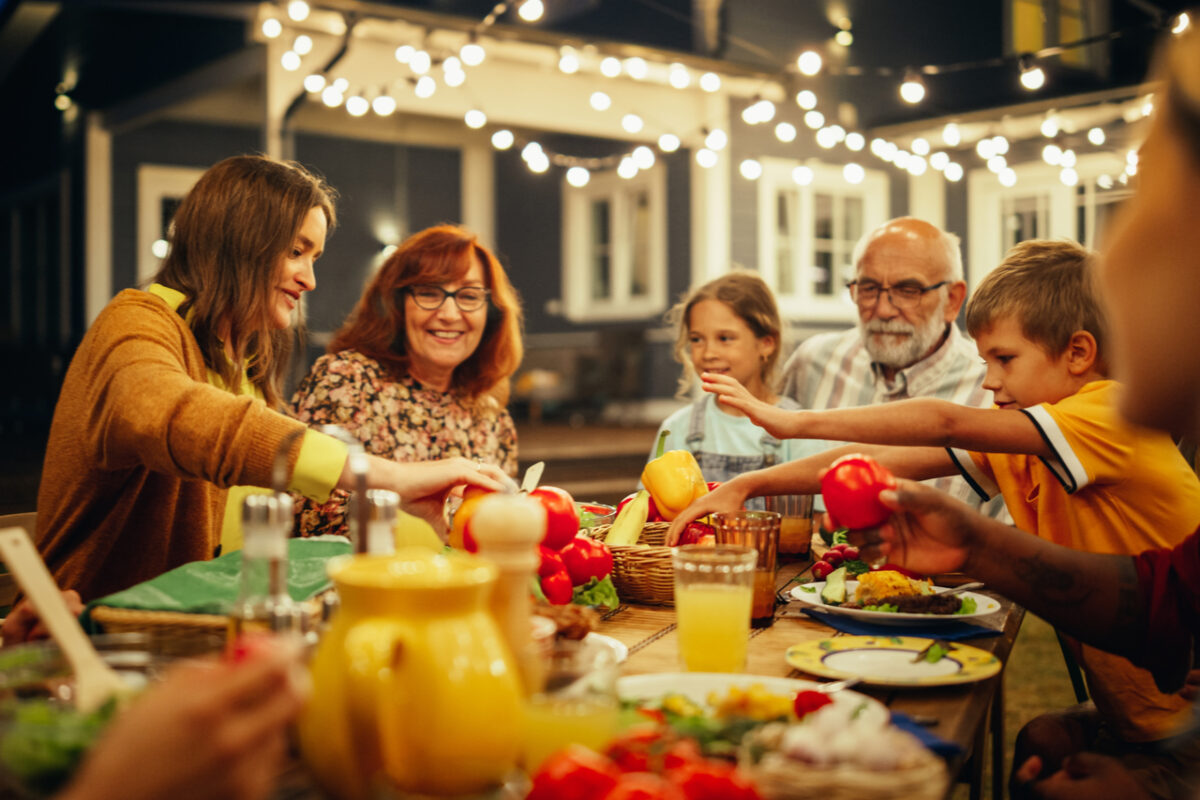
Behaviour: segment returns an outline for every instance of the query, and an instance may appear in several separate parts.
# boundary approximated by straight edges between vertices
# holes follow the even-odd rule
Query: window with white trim
[[[615,172],[593,172],[587,186],[575,187],[563,182],[563,279],[565,316],[574,321],[640,319],[663,312],[666,302],[666,249],[665,170],[658,165],[629,179],[620,178]]]
[[[763,174],[759,180],[759,268],[763,278],[775,293],[782,315],[817,321],[854,321],[856,311],[846,294],[845,284],[855,276],[851,253],[862,234],[887,220],[888,177],[881,171],[868,169],[861,184],[851,184],[844,179],[842,165],[763,158]],[[793,178],[796,168],[807,168],[801,175],[813,179],[803,186]]]
[[[137,260],[139,284],[149,281],[158,271],[165,253],[170,224],[176,208],[205,170],[196,168],[149,164],[143,164],[138,167],[137,208]]]

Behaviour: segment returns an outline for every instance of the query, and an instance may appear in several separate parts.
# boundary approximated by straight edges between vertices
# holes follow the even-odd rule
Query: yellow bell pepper
[[[694,455],[688,450],[674,450],[664,453],[665,439],[670,431],[663,431],[659,438],[655,458],[646,465],[641,476],[641,483],[650,493],[661,516],[668,521],[673,520],[696,499],[708,493],[708,488]]]

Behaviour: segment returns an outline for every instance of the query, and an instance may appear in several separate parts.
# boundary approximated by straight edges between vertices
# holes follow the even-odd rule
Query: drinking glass
[[[617,733],[619,708],[616,690],[617,664],[611,647],[586,639],[582,640],[555,639],[546,649],[539,684],[524,702],[523,759],[525,769],[532,775],[548,756],[570,744],[579,744],[600,752]]]
[[[686,545],[673,548],[674,596],[680,657],[684,670],[706,672],[742,672],[745,668],[757,552],[752,546]]]
[[[810,553],[813,529],[812,521],[813,513],[813,495],[807,494],[765,496],[765,509],[779,513],[781,517],[778,547],[778,553],[807,558]]]
[[[753,594],[751,620],[756,627],[766,627],[773,623],[776,598],[776,557],[780,531],[781,514],[771,511],[738,511],[726,513],[713,513],[711,518],[717,544],[740,545],[753,548],[757,551],[756,566],[753,579]]]

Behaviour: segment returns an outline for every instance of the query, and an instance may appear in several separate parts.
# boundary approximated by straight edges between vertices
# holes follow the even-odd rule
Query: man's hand
[[[762,401],[753,396],[743,385],[731,376],[706,372],[701,374],[702,389],[715,395],[720,404],[743,412],[750,420],[773,436],[780,439],[797,438],[802,435],[798,412],[786,410]]]
[[[1020,768],[1014,777],[1015,782],[1027,784],[1033,796],[1047,800],[1150,800],[1149,796],[1128,770],[1115,758],[1085,752],[1068,756],[1064,761],[1061,769],[1042,780],[1036,780],[1042,768],[1041,760],[1036,756],[1031,757]]]
[[[268,796],[286,759],[288,726],[299,713],[309,689],[297,645],[275,639],[256,646],[247,659],[239,663],[185,662],[171,667],[162,682],[151,687],[113,721],[84,761],[75,779],[58,800],[157,800],[170,797],[174,800],[251,800]]]
[[[731,512],[741,510],[748,496],[739,479],[735,478],[722,484],[715,489],[696,500],[681,512],[671,524],[666,537],[666,543],[670,546],[677,545],[688,524],[713,512]]]
[[[5,646],[48,637],[49,633],[42,623],[36,610],[28,599],[23,599],[13,608],[4,620],[0,631]],[[85,610],[80,595],[75,590],[64,590],[61,595],[71,614],[76,617]]]
[[[968,559],[970,534],[974,520],[980,516],[968,506],[940,491],[909,480],[897,479],[897,489],[880,491],[879,499],[895,513],[881,528],[850,531],[847,539],[860,550],[860,557],[869,563],[885,560],[927,575],[960,570]]]

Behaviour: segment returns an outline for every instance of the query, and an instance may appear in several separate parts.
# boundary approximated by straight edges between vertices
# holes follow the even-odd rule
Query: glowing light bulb
[[[478,66],[486,59],[486,52],[484,48],[476,42],[467,42],[460,50],[459,54],[462,62],[469,66]]]
[[[415,95],[420,98],[426,99],[432,96],[436,91],[436,82],[432,77],[425,75],[420,78],[416,83],[414,90]]]
[[[624,64],[624,68],[627,74],[636,80],[641,80],[645,78],[648,72],[648,67],[646,61],[639,57],[632,57],[625,60]]]
[[[304,80],[304,88],[311,93],[316,93],[320,92],[325,88],[326,80],[324,76],[318,73],[314,73],[307,76]]]
[[[787,122],[779,122],[775,128],[775,136],[782,142],[789,143],[795,140],[797,133],[795,126]]]
[[[960,181],[963,176],[963,169],[961,165],[956,162],[949,162],[943,172],[947,180],[954,182]]]
[[[1032,65],[1021,70],[1019,78],[1021,84],[1027,91],[1036,91],[1044,86],[1046,78],[1045,72],[1040,66]]]
[[[754,159],[744,159],[739,166],[739,171],[743,178],[750,180],[757,180],[762,174],[762,166],[760,162]]]
[[[721,87],[721,81],[720,76],[713,72],[707,72],[700,76],[699,83],[700,87],[703,91],[711,93],[719,91]]]
[[[322,91],[321,96],[322,102],[328,107],[333,108],[339,106],[343,101],[343,93],[338,90],[336,84],[328,86]]]
[[[656,158],[653,152],[648,146],[640,145],[634,149],[631,156],[636,166],[642,170],[647,170],[654,166]]]
[[[827,127],[819,129],[815,137],[818,145],[825,149],[830,149],[837,145],[837,138],[832,128]]]
[[[543,154],[527,161],[527,166],[532,172],[540,174],[546,172],[550,166],[548,157]]]
[[[824,115],[819,111],[811,110],[805,113],[804,121],[807,127],[814,130],[821,128],[823,125],[825,120]]]
[[[643,129],[644,123],[641,117],[632,113],[623,115],[621,124],[624,130],[629,133],[638,133]]]
[[[821,70],[822,64],[822,58],[817,52],[810,50],[806,50],[799,55],[797,59],[797,67],[802,74],[808,76],[814,76]]]
[[[476,109],[472,109],[467,111],[464,117],[464,121],[467,126],[473,129],[477,129],[481,128],[487,124],[487,116],[483,111]]]
[[[1072,168],[1076,166],[1077,160],[1076,154],[1073,149],[1067,149],[1063,151],[1060,163],[1062,167]]]
[[[355,117],[360,117],[366,114],[370,108],[370,104],[363,96],[355,95],[346,99],[346,111],[351,115]]]
[[[998,174],[1007,167],[1007,162],[1003,155],[995,155],[988,159],[987,164],[988,169],[994,173]]]
[[[375,97],[371,104],[373,111],[379,116],[387,116],[391,114],[396,110],[397,104],[396,100],[389,95],[383,94]]]
[[[718,160],[717,154],[713,151],[706,148],[700,148],[696,153],[695,157],[698,165],[706,169],[715,166]]]
[[[395,59],[400,63],[406,64],[410,62],[416,50],[412,45],[405,44],[397,47],[394,53]]]
[[[305,55],[312,51],[313,45],[312,38],[304,34],[297,36],[293,44],[292,50],[301,55]]]
[[[994,145],[991,139],[985,138],[978,141],[976,145],[976,151],[978,156],[986,161],[996,155]]]
[[[506,129],[502,129],[494,132],[491,138],[492,146],[498,150],[507,150],[514,144],[515,138],[512,132]]]
[[[705,139],[705,146],[714,151],[720,151],[727,145],[728,141],[727,135],[723,130],[718,128],[713,130],[708,133]]]
[[[1094,127],[1088,131],[1087,136],[1089,142],[1096,146],[1100,146],[1104,144],[1106,140],[1106,136],[1102,128]]]
[[[913,157],[908,151],[897,149],[893,154],[891,160],[894,165],[900,169],[907,170],[909,160]]]
[[[961,132],[959,126],[955,123],[951,122],[946,124],[942,131],[942,139],[945,145],[949,147],[957,147],[961,142]]]
[[[261,31],[266,38],[274,39],[281,35],[282,31],[282,25],[278,19],[272,17],[264,20],[261,27]]]
[[[1014,169],[1005,167],[998,175],[998,179],[1001,184],[1006,187],[1011,187],[1015,185],[1017,181],[1017,176]]]
[[[310,10],[308,3],[303,0],[292,0],[288,3],[287,10],[288,16],[293,20],[299,22],[304,20],[309,16]]]
[[[911,144],[911,150],[918,155],[925,156],[930,152],[930,145],[928,141],[921,137],[916,137]]]
[[[447,86],[454,87],[460,86],[465,82],[466,78],[465,72],[458,70],[448,70],[444,72],[443,79]]]
[[[1067,186],[1074,186],[1078,184],[1078,175],[1075,169],[1067,167],[1060,172],[1060,180]]]
[[[834,40],[839,46],[848,47],[853,44],[854,38],[852,32],[848,30],[840,30],[834,36]]]
[[[852,162],[846,164],[843,168],[843,177],[848,183],[855,184],[861,184],[865,177],[865,171],[863,167],[856,163]]]
[[[1044,146],[1042,150],[1042,157],[1045,163],[1052,166],[1057,166],[1061,164],[1063,153],[1062,149],[1057,145],[1052,143]]]
[[[340,77],[335,79],[332,85],[338,93],[344,94],[349,89],[349,80],[343,77]]]
[[[1008,140],[1003,135],[996,135],[991,138],[994,153],[1000,155],[1004,155],[1008,153],[1010,145]]]
[[[684,65],[677,63],[672,63],[669,68],[668,75],[668,82],[673,88],[680,89],[685,89],[690,85],[691,81],[690,73]]]
[[[1101,189],[1108,190],[1112,188],[1114,184],[1113,178],[1107,174],[1103,174],[1097,177],[1097,184]]]
[[[818,100],[814,92],[808,89],[799,91],[796,95],[795,100],[798,106],[805,110],[811,110],[816,107]]]
[[[284,69],[288,71],[297,71],[301,65],[301,59],[299,55],[293,51],[289,50],[282,54],[281,59],[281,64]]]
[[[1052,138],[1058,135],[1060,127],[1056,116],[1049,116],[1041,123],[1040,130],[1043,136],[1047,138]]]
[[[428,73],[432,66],[432,59],[429,53],[423,50],[415,50],[409,61],[409,67],[415,74],[422,75]]]
[[[544,6],[542,0],[524,0],[518,10],[518,16],[523,20],[527,22],[535,22],[541,19],[544,13]]]
[[[901,97],[906,103],[913,104],[920,103],[924,98],[926,94],[926,88],[924,83],[916,73],[910,72],[898,90]]]
[[[929,165],[934,169],[938,171],[944,170],[949,163],[949,155],[942,151],[933,152],[929,157]]]
[[[664,152],[669,153],[677,151],[681,145],[681,141],[677,135],[670,133],[663,133],[658,140],[658,147]]]
[[[161,259],[166,257],[169,249],[169,246],[167,241],[161,238],[154,241],[151,247],[151,251],[154,256]]]
[[[910,175],[917,176],[923,175],[927,170],[928,165],[926,159],[918,155],[912,155],[909,159],[906,168]]]
[[[619,163],[617,171],[618,176],[624,179],[631,179],[636,176],[638,172],[638,168],[636,164],[630,156],[624,156]]]
[[[575,166],[568,169],[566,173],[566,180],[572,186],[579,188],[586,186],[590,180],[590,173],[586,168],[579,166]]]
[[[608,110],[611,106],[611,98],[607,93],[600,91],[596,91],[590,96],[589,101],[592,108],[598,111],[603,111]]]
[[[522,150],[521,155],[524,160],[528,161],[544,154],[544,152],[540,144],[540,143],[533,141],[525,145],[525,146]]]
[[[1189,14],[1185,11],[1178,15],[1171,29],[1171,32],[1176,35],[1182,34],[1184,32],[1189,28],[1191,23]]]
[[[565,74],[574,74],[578,72],[580,68],[580,64],[578,56],[574,48],[564,46],[560,52],[560,57],[558,65],[559,70]]]
[[[793,168],[791,175],[794,182],[798,185],[805,186],[811,184],[815,177],[814,171],[810,167],[804,166],[798,166]]]
[[[863,150],[865,146],[865,139],[862,134],[855,132],[851,132],[846,135],[844,142],[846,147],[850,150],[856,152]]]
[[[621,74],[621,62],[615,57],[610,56],[605,58],[601,61],[600,68],[601,74],[607,77],[614,78]]]

